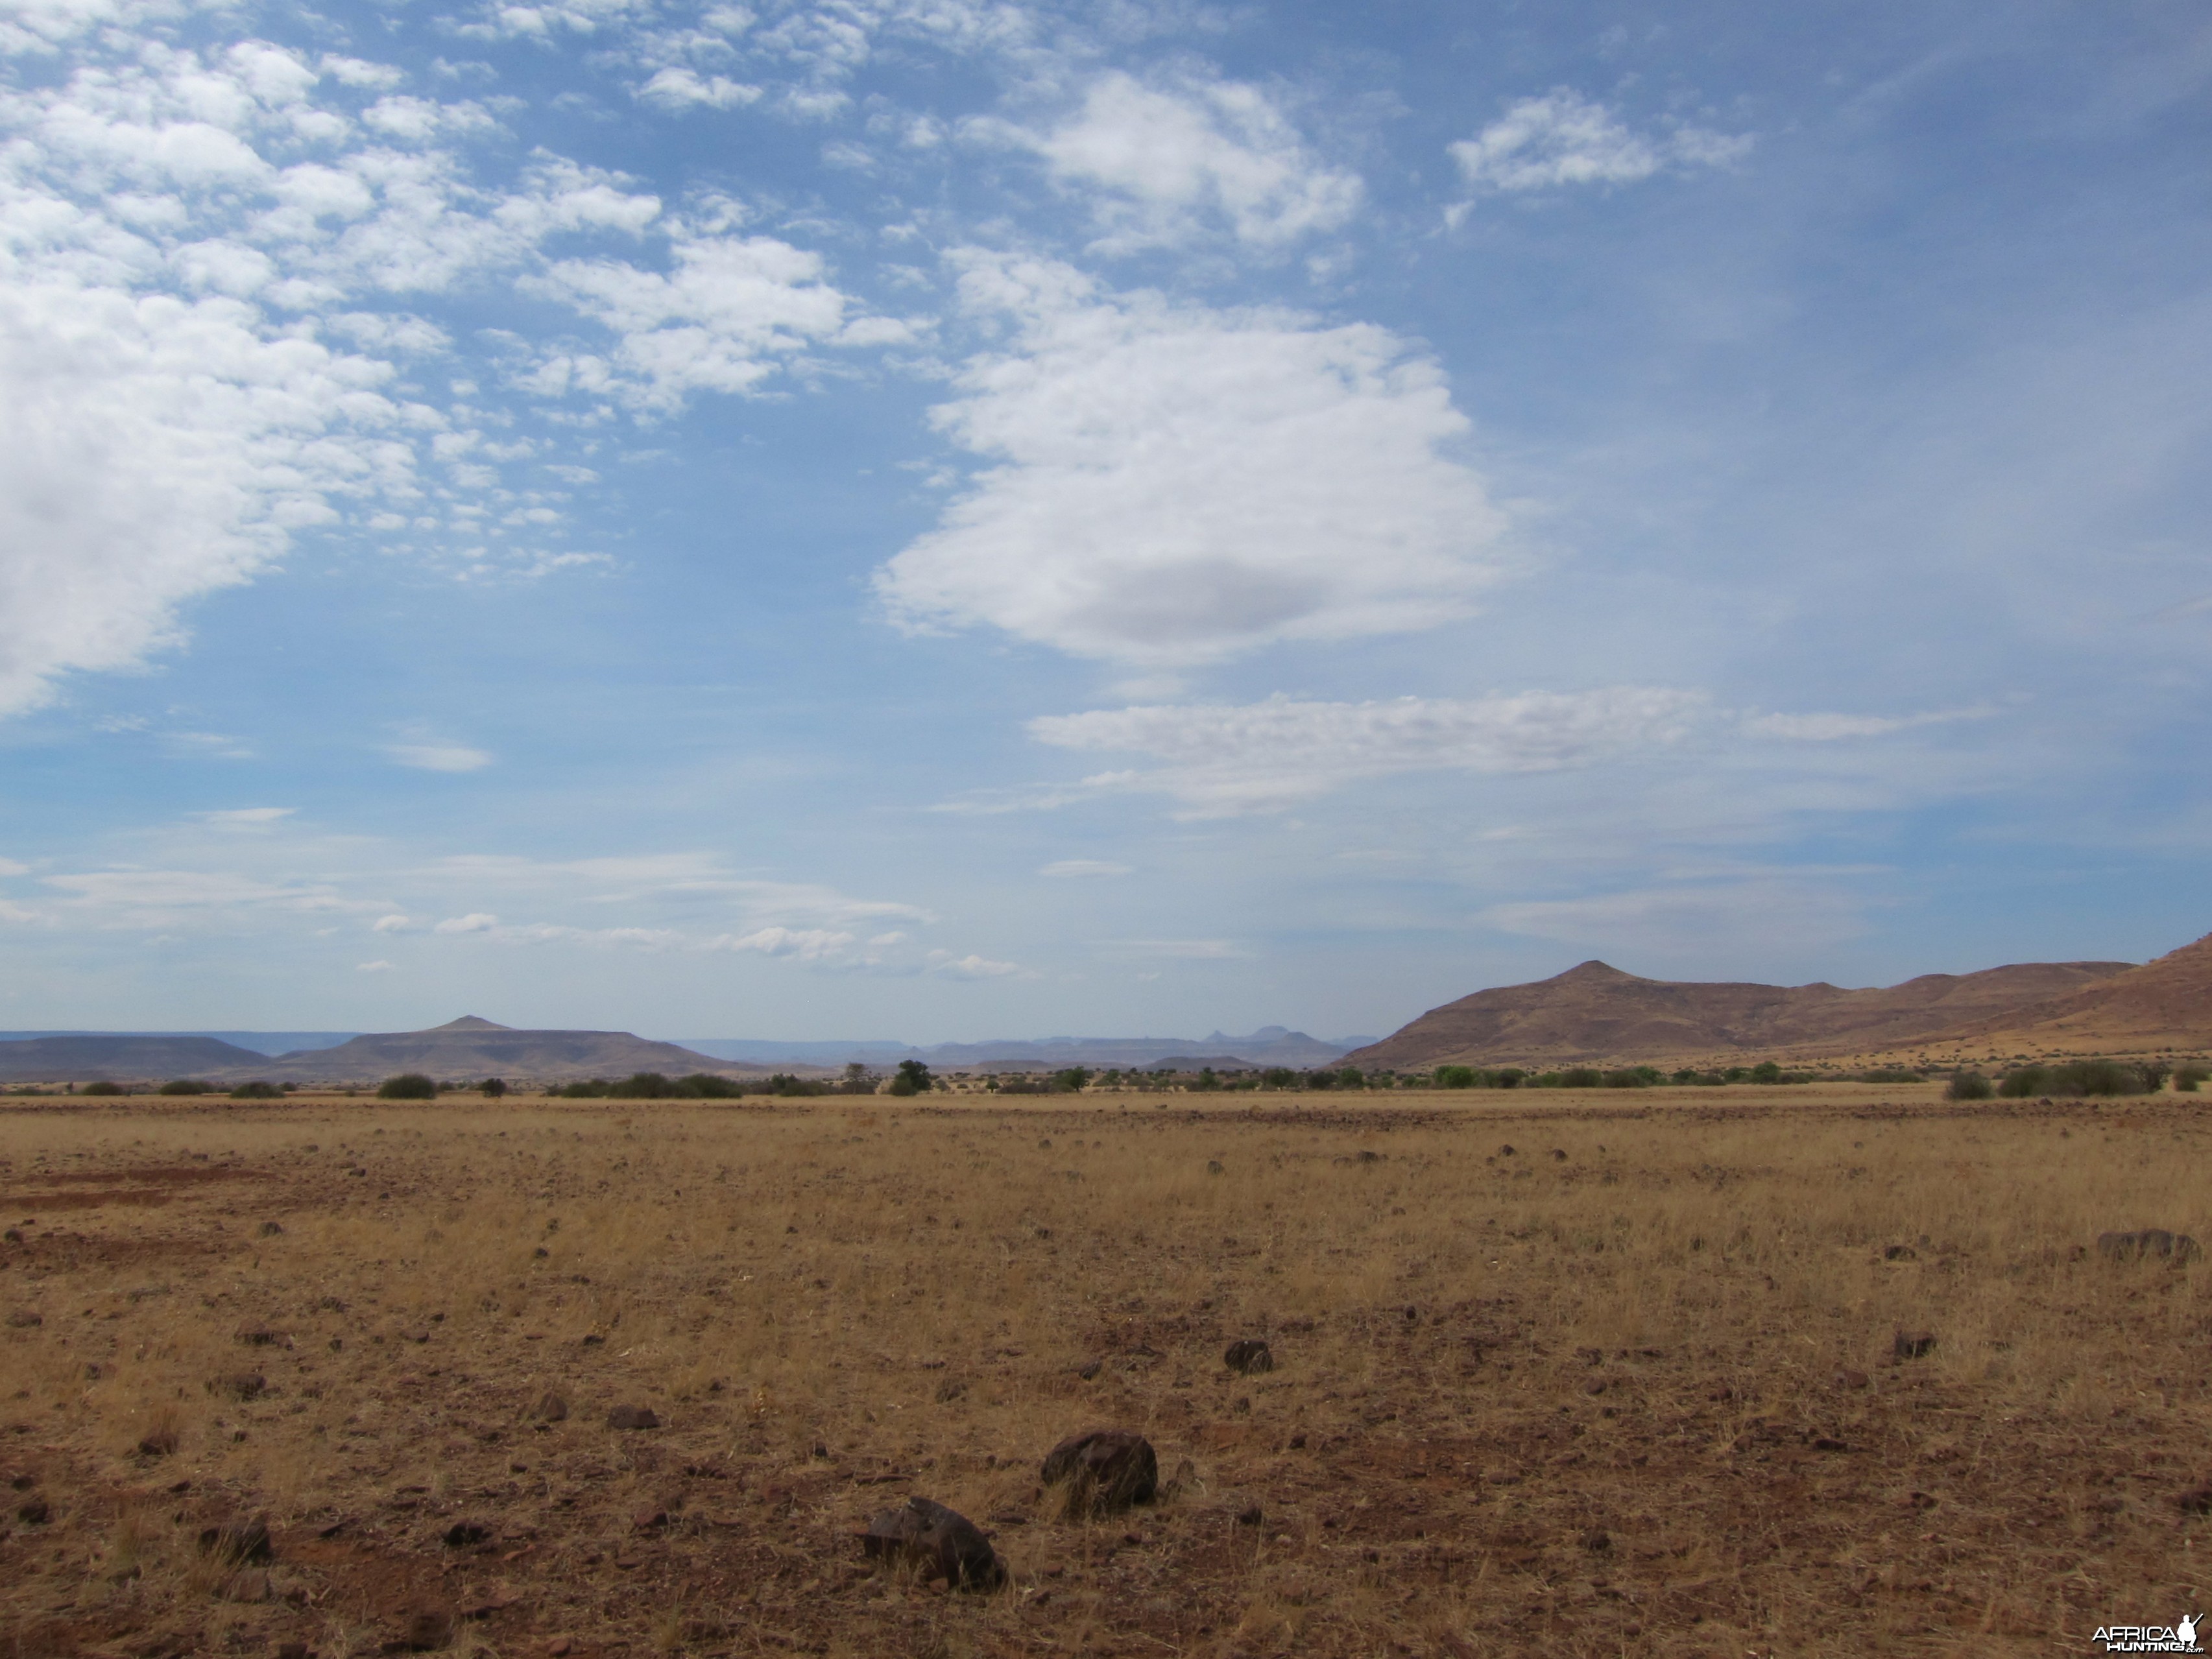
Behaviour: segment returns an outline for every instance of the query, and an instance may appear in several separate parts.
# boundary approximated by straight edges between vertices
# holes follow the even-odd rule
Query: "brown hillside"
[[[2151,962],[2023,1008],[1980,1019],[1937,1038],[1944,1043],[1997,1050],[2111,1054],[2212,1050],[2212,934]]]
[[[1928,975],[1891,988],[1846,989],[1824,983],[1788,988],[1747,982],[1676,982],[1639,978],[1593,960],[1547,981],[1482,991],[1429,1012],[1382,1042],[1346,1055],[1348,1063],[1416,1070],[1444,1063],[1538,1065],[1709,1057],[1733,1053],[1816,1054],[1868,1052],[1919,1042],[1973,1024],[2006,1019],[2136,969],[2124,963],[2018,963],[1963,975]]]
[[[561,1080],[591,1077],[619,1078],[646,1070],[674,1076],[702,1072],[732,1076],[763,1076],[766,1067],[718,1060],[671,1043],[646,1040],[626,1032],[516,1030],[471,1016],[423,1031],[364,1035],[328,1049],[301,1051],[207,1074],[234,1079],[251,1076],[275,1082],[367,1082],[410,1071],[452,1080],[498,1075],[511,1080]]]

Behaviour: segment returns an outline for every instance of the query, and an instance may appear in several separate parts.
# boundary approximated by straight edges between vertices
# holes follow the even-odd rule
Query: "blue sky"
[[[939,0],[222,5],[182,0],[0,0],[0,1026],[399,1029],[471,1012],[513,1024],[796,1038],[1389,1030],[1437,1001],[1599,957],[1653,975],[1871,983],[2011,960],[2152,956],[2210,927],[2204,748],[2212,399],[2212,26],[2196,6],[1040,6]]]

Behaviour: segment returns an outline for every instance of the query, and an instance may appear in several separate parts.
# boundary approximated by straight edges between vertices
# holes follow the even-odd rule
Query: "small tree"
[[[229,1097],[235,1100],[276,1099],[281,1097],[281,1091],[267,1081],[256,1079],[240,1083],[229,1091]]]
[[[165,1083],[160,1087],[158,1093],[167,1096],[195,1096],[210,1092],[210,1085],[202,1080],[188,1079],[176,1079]]]
[[[391,1100],[422,1100],[435,1099],[438,1091],[435,1081],[425,1073],[408,1073],[388,1078],[379,1085],[378,1098]]]
[[[1088,1069],[1079,1066],[1062,1069],[1052,1074],[1051,1084],[1055,1090],[1069,1092],[1079,1092],[1090,1081],[1093,1073]]]
[[[508,1091],[508,1086],[501,1078],[491,1077],[484,1079],[478,1086],[479,1092],[488,1098],[496,1098],[503,1097]]]
[[[111,1080],[100,1079],[85,1084],[82,1093],[90,1096],[119,1096],[126,1092],[123,1086]]]
[[[934,1080],[928,1066],[917,1059],[908,1058],[899,1062],[896,1073],[888,1086],[887,1092],[894,1096],[908,1097],[927,1093],[933,1087]]]

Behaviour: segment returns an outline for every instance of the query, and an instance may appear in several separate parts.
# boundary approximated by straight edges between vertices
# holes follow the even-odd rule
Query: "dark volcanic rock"
[[[549,1423],[564,1421],[569,1413],[566,1400],[556,1392],[549,1391],[543,1394],[533,1407],[531,1415],[538,1420]]]
[[[878,1513],[860,1538],[865,1553],[872,1558],[909,1563],[919,1568],[926,1580],[944,1577],[953,1589],[989,1589],[1006,1583],[1007,1571],[988,1539],[971,1522],[949,1507],[917,1495],[901,1507]]]
[[[1101,1515],[1153,1498],[1158,1485],[1157,1455],[1149,1442],[1132,1431],[1100,1427],[1067,1438],[1054,1448],[1041,1465],[1041,1480],[1048,1486],[1067,1482],[1067,1513]]]
[[[1907,1331],[1900,1328],[1894,1333],[1893,1343],[1893,1358],[1898,1360],[1917,1359],[1926,1357],[1937,1346],[1937,1339],[1934,1334],[1923,1331]]]
[[[2178,1266],[2197,1259],[2202,1253],[2196,1240],[2188,1235],[2178,1235],[2162,1229],[2148,1229],[2137,1231],[2110,1231],[2100,1234],[2096,1243],[2100,1255],[2108,1261],[2124,1262],[2155,1258]]]
[[[444,1648],[450,1642],[456,1620],[453,1608],[441,1602],[424,1602],[404,1609],[400,1614],[403,1632],[400,1644],[408,1650],[426,1651]]]
[[[1247,1338],[1231,1344],[1224,1356],[1225,1366],[1243,1375],[1271,1371],[1273,1368],[1272,1352],[1267,1341]]]
[[[222,1375],[213,1379],[208,1386],[210,1391],[225,1395],[241,1401],[251,1401],[265,1393],[267,1385],[264,1376],[258,1373],[240,1372]]]
[[[650,1407],[635,1405],[622,1405],[615,1407],[609,1413],[607,1422],[610,1428],[617,1430],[650,1430],[660,1427],[660,1420]]]

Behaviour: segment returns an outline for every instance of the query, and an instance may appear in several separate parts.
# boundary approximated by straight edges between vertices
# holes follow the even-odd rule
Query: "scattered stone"
[[[631,1516],[631,1523],[634,1530],[643,1532],[658,1530],[665,1527],[669,1518],[665,1509],[649,1505],[635,1510]]]
[[[273,1346],[280,1340],[279,1334],[264,1324],[258,1322],[248,1322],[240,1325],[234,1333],[234,1338],[240,1344],[251,1346]]]
[[[1937,1345],[1937,1338],[1934,1334],[1924,1331],[1909,1332],[1900,1328],[1894,1333],[1893,1345],[1893,1358],[1898,1360],[1917,1359],[1927,1357]]]
[[[1239,1525],[1255,1528],[1263,1524],[1265,1517],[1261,1506],[1255,1503],[1247,1506],[1237,1514],[1237,1520]]]
[[[650,1407],[635,1405],[623,1405],[614,1407],[609,1413],[606,1425],[611,1429],[622,1431],[638,1431],[656,1429],[660,1426],[660,1419]]]
[[[1887,1261],[1909,1261],[1917,1260],[1917,1253],[1912,1247],[1904,1244],[1891,1244],[1883,1249],[1883,1260]]]
[[[2191,1489],[2179,1495],[2176,1500],[2178,1506],[2184,1513],[2199,1515],[2212,1513],[2212,1486],[2205,1486]]]
[[[16,1509],[16,1518],[28,1525],[43,1525],[51,1519],[52,1512],[47,1499],[35,1496],[22,1502]]]
[[[465,1520],[453,1523],[443,1534],[443,1542],[447,1548],[457,1548],[482,1544],[492,1536],[492,1528],[483,1522]]]
[[[274,1553],[265,1515],[250,1519],[206,1528],[199,1534],[198,1543],[201,1553],[235,1565],[260,1564],[272,1560]]]
[[[1079,1368],[1077,1374],[1081,1380],[1087,1382],[1097,1378],[1103,1368],[1103,1360],[1093,1359]]]
[[[1054,1447],[1042,1462],[1040,1478],[1048,1487],[1067,1482],[1066,1510],[1070,1516],[1102,1514],[1152,1499],[1158,1486],[1158,1456],[1150,1443],[1133,1431],[1100,1427],[1071,1437]]]
[[[258,1230],[258,1235],[263,1237],[270,1237],[283,1235],[286,1230],[274,1219],[263,1222]]]
[[[257,1603],[270,1600],[270,1578],[266,1570],[253,1568],[234,1574],[224,1584],[221,1593],[223,1599],[234,1602]]]
[[[1516,1149],[1510,1143],[1501,1145],[1498,1156],[1504,1158],[1511,1158],[1516,1155]]]
[[[550,1423],[564,1421],[569,1413],[566,1400],[556,1392],[549,1391],[543,1394],[533,1407],[531,1415],[537,1420]]]
[[[1608,1534],[1603,1528],[1594,1528],[1585,1533],[1581,1540],[1583,1548],[1595,1553],[1607,1553],[1612,1549],[1612,1541]]]
[[[2196,1239],[2187,1235],[2178,1235],[2162,1229],[2150,1229],[2136,1231],[2104,1232],[2097,1239],[2098,1253],[2106,1260],[2120,1263],[2154,1258],[2179,1266],[2197,1259],[2202,1253]]]
[[[175,1428],[164,1426],[150,1431],[138,1441],[136,1449],[140,1455],[150,1457],[166,1456],[175,1453],[179,1442]]]
[[[1226,1172],[1224,1165],[1218,1159],[1209,1159],[1206,1165],[1207,1173],[1211,1176],[1222,1176]]]
[[[441,1603],[424,1602],[403,1611],[403,1632],[401,1644],[407,1650],[427,1651],[443,1648],[450,1642],[455,1622],[453,1609]]]
[[[26,1310],[18,1310],[9,1313],[6,1322],[8,1328],[16,1329],[28,1329],[41,1327],[43,1323],[42,1316],[36,1312]]]
[[[1274,1364],[1268,1343],[1262,1340],[1245,1339],[1231,1343],[1224,1352],[1224,1364],[1229,1370],[1243,1375],[1272,1371]]]
[[[209,1391],[224,1395],[243,1402],[258,1398],[267,1391],[266,1379],[260,1373],[238,1372],[218,1376],[208,1384]]]
[[[274,1659],[313,1659],[312,1650],[308,1644],[303,1641],[289,1641],[279,1644]]]
[[[0,1232],[0,1238],[8,1243],[20,1244],[25,1243],[25,1236],[20,1228],[11,1226]]]
[[[884,1510],[875,1516],[861,1536],[863,1551],[868,1557],[913,1564],[927,1581],[943,1577],[953,1590],[992,1589],[1006,1582],[1006,1570],[987,1538],[973,1522],[948,1507],[917,1495],[899,1508]]]
[[[1837,1387],[1848,1389],[1862,1389],[1869,1386],[1870,1379],[1867,1372],[1851,1368],[1843,1368],[1836,1373],[1833,1380]]]

